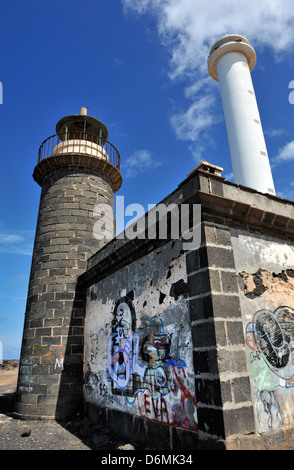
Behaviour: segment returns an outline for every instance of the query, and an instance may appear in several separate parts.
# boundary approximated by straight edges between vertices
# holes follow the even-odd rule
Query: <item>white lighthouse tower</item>
[[[231,34],[223,37],[211,46],[208,61],[208,72],[213,79],[219,81],[227,131],[235,182],[252,188],[264,193],[275,194],[275,190],[265,141],[250,72],[256,64],[256,52],[243,35]]]

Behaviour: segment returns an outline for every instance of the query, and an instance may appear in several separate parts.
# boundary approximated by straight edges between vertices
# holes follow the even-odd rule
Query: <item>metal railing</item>
[[[44,159],[53,156],[72,153],[75,154],[83,154],[90,155],[94,157],[106,160],[120,170],[120,156],[118,151],[110,142],[99,136],[93,134],[89,134],[81,131],[82,132],[67,132],[61,135],[53,135],[47,138],[40,146],[38,154],[38,164]]]

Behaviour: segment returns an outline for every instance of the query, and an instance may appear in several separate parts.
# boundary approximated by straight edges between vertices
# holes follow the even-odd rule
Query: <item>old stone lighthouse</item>
[[[35,180],[42,188],[30,278],[21,355],[21,368],[19,378],[17,412],[24,417],[58,417],[66,415],[76,407],[76,402],[80,400],[82,372],[83,344],[83,298],[77,282],[79,276],[85,271],[88,258],[99,250],[104,244],[93,237],[93,212],[97,204],[105,203],[113,207],[113,194],[121,187],[120,158],[119,153],[108,140],[108,131],[103,123],[87,114],[86,108],[82,108],[80,114],[67,116],[61,119],[56,126],[56,135],[50,137],[44,141],[39,150],[38,162],[33,175]]]

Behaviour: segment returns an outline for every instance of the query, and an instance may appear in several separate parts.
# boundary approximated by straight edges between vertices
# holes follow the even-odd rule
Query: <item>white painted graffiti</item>
[[[135,373],[141,377],[144,377],[145,371],[147,366],[139,364],[138,360],[139,336],[133,333],[130,339],[125,339],[123,328],[118,326],[115,332],[111,334],[108,341],[107,354],[109,366],[108,371],[111,379],[120,389],[124,389],[128,385],[132,372]]]
[[[260,352],[270,368],[273,372],[283,379],[288,380],[294,377],[294,311],[291,307],[281,306],[273,312],[266,310],[260,310],[255,314],[253,319],[255,340]]]
[[[277,389],[282,387],[289,388],[294,386],[294,310],[290,307],[286,306],[282,306],[274,311],[266,310],[258,310],[253,317],[253,321],[247,324],[246,331],[246,341],[249,372],[252,382],[256,389],[256,413],[258,420],[258,428],[259,432],[271,431],[280,427],[282,423],[281,411],[277,396]]]

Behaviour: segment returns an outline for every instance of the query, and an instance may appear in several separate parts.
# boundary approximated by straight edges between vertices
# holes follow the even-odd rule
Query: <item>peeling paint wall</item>
[[[85,328],[84,395],[86,401],[103,408],[111,408],[167,424],[193,430],[197,430],[197,412],[196,408],[191,334],[187,293],[187,280],[185,256],[180,241],[173,241],[122,268],[88,288],[87,293]]]
[[[294,424],[294,255],[294,248],[288,242],[259,235],[253,235],[233,229],[231,233],[236,270],[239,277],[240,300],[245,339],[248,372],[251,384],[252,396],[255,412],[256,430],[260,433],[271,431]]]

